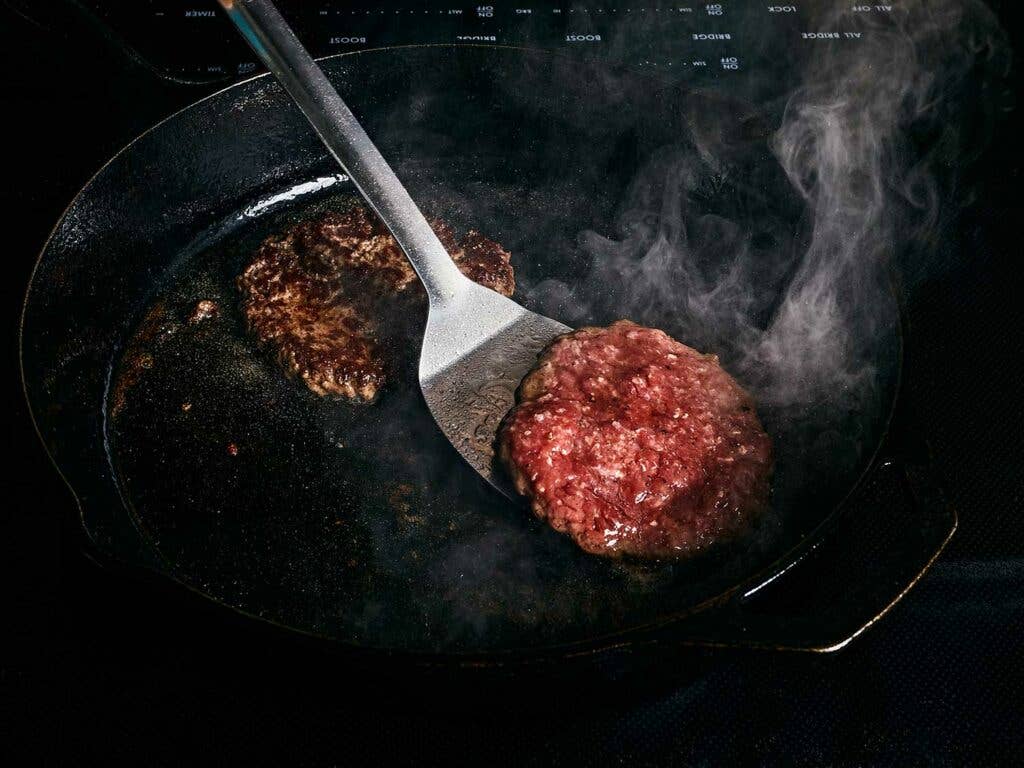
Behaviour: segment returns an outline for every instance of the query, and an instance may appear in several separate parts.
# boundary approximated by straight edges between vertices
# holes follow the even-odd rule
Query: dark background
[[[978,197],[965,209],[947,250],[956,256],[947,271],[917,287],[910,300],[909,394],[934,450],[936,468],[962,521],[954,541],[924,579],[884,620],[838,655],[814,656],[728,651],[682,651],[638,672],[605,674],[594,681],[534,679],[458,681],[369,671],[249,632],[187,600],[156,599],[153,587],[133,576],[97,567],[82,550],[70,495],[50,466],[28,419],[16,366],[17,323],[23,295],[37,252],[67,203],[103,161],[146,127],[219,86],[187,85],[159,77],[82,20],[39,23],[0,3],[0,113],[4,131],[3,238],[8,468],[0,535],[4,617],[0,623],[0,760],[8,764],[85,763],[122,759],[144,764],[218,761],[331,765],[363,760],[518,763],[948,765],[1017,763],[1024,744],[1024,597],[1024,399],[1021,395],[1022,317],[1020,250],[1021,119],[1019,109],[1006,115],[990,148],[970,176]],[[1007,4],[994,4],[1019,51],[1020,27]]]

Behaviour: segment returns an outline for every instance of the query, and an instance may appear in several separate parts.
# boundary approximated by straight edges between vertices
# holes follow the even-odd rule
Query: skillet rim
[[[421,651],[368,645],[359,645],[269,619],[220,600],[169,573],[144,563],[133,563],[100,545],[86,523],[86,506],[55,459],[41,434],[25,377],[25,322],[40,266],[65,219],[103,173],[144,138],[189,111],[236,88],[273,76],[268,72],[234,82],[176,110],[137,135],[103,163],[79,189],[58,218],[39,251],[28,280],[18,324],[18,364],[22,390],[32,427],[49,461],[70,492],[78,511],[80,527],[103,566],[125,567],[169,583],[248,620],[357,656],[410,660],[415,666],[497,667],[591,656],[628,647],[648,639],[653,632],[684,623],[688,618],[736,600],[747,600],[805,562],[822,544],[839,521],[850,500],[879,467],[890,433],[903,385],[906,317],[894,278],[889,271],[887,283],[895,304],[898,321],[894,327],[897,351],[892,389],[894,394],[880,423],[879,437],[873,450],[861,462],[862,467],[846,492],[825,517],[789,549],[757,571],[719,593],[681,611],[671,612],[649,622],[579,640],[535,647],[520,647],[464,652]],[[437,43],[374,47],[316,58],[320,62],[367,54],[378,54],[409,49],[468,49],[503,50],[580,63],[581,59],[564,53],[521,46]],[[945,548],[956,529],[955,515],[953,529],[909,585],[847,640],[835,647],[805,650],[831,651],[842,647],[881,618],[914,586]],[[582,63],[622,71],[653,80],[664,80],[655,73],[643,72],[629,65],[611,65],[584,57]],[[695,88],[694,94],[706,89]]]

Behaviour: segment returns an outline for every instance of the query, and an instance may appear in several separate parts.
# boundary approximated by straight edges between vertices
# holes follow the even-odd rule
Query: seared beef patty
[[[374,399],[384,381],[387,365],[381,354],[376,317],[382,312],[402,311],[385,303],[400,296],[414,296],[421,301],[424,294],[409,262],[382,223],[364,207],[357,205],[342,213],[331,212],[299,224],[263,242],[252,261],[238,278],[246,322],[259,341],[271,347],[287,373],[299,376],[311,390],[321,395],[331,395],[366,401]],[[434,221],[432,227],[462,272],[472,279],[507,296],[514,292],[514,277],[508,252],[474,230],[457,240],[446,223]]]
[[[538,366],[522,381],[517,405],[507,417],[499,434],[499,454],[510,470],[517,490],[531,499],[534,512],[557,530],[569,534],[585,551],[608,556],[631,555],[649,558],[683,558],[741,531],[768,503],[772,443],[758,421],[751,398],[720,366],[716,355],[703,355],[658,331],[623,320],[604,328],[582,328],[559,338],[542,354]]]

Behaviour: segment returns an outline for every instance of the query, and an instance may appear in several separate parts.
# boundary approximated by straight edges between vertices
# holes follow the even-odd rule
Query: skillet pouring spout
[[[541,351],[555,339],[571,330],[568,326],[528,310],[492,290],[466,280],[466,287],[450,300],[431,304],[420,362],[419,377],[422,393],[435,420],[447,438],[469,464],[497,489],[510,498],[517,497],[504,473],[495,464],[495,439],[501,422],[513,405],[517,386],[535,364]]]

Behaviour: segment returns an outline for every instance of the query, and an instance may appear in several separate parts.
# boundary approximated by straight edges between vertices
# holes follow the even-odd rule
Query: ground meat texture
[[[396,308],[386,306],[389,300],[421,301],[424,293],[409,262],[382,223],[363,206],[354,206],[343,212],[330,212],[300,223],[281,234],[265,240],[238,280],[243,313],[251,333],[275,352],[276,358],[289,374],[297,376],[316,394],[371,402],[384,384],[388,365],[382,354],[376,318]],[[432,227],[461,270],[473,280],[510,296],[516,287],[509,254],[497,244],[473,230],[459,240],[444,222],[432,222]]]
[[[750,396],[720,367],[717,356],[701,354],[659,331],[621,320],[606,328],[583,328],[559,338],[543,353],[536,368],[521,382],[517,403],[499,431],[499,455],[511,473],[517,491],[530,498],[534,513],[559,531],[569,534],[583,550],[600,555],[682,559],[741,532],[768,504],[771,468],[771,444],[758,419]]]

